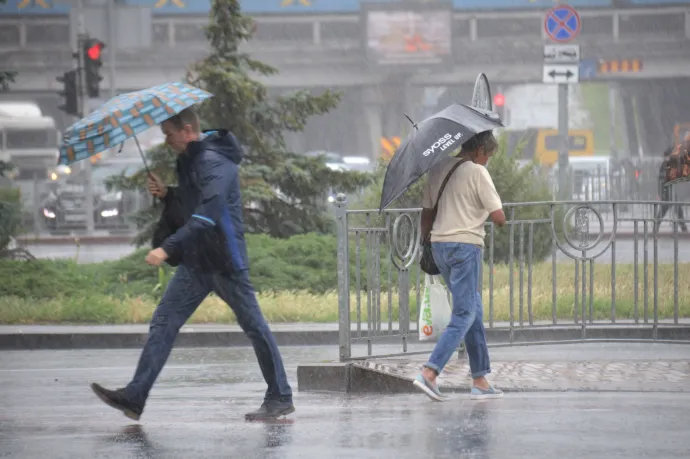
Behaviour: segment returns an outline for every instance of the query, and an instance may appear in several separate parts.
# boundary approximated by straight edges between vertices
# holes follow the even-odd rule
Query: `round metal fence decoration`
[[[555,229],[555,223],[552,217],[552,229],[554,241],[560,250],[570,258],[580,260],[588,260],[597,258],[605,252],[609,248],[613,241],[617,226],[617,215],[613,212],[613,229],[606,244],[595,254],[586,253],[598,246],[602,240],[605,231],[603,218],[601,213],[588,204],[580,204],[572,207],[568,210],[563,218],[563,235],[566,243],[573,249],[580,253],[580,255],[575,255],[566,250],[559,241]],[[573,220],[572,228],[570,227],[569,222]],[[598,228],[592,228],[597,226],[598,222]]]
[[[391,258],[393,263],[398,269],[403,270],[409,268],[417,259],[417,255],[419,248],[419,229],[412,216],[408,213],[402,213],[395,218],[388,232],[390,238],[389,245],[391,249]]]
[[[573,249],[581,251],[586,251],[591,249],[599,243],[604,233],[604,226],[603,219],[600,213],[588,205],[579,205],[569,209],[564,218],[564,237],[566,241]],[[589,213],[593,214],[599,225],[594,241],[592,243],[591,222]],[[567,223],[571,217],[574,217],[574,227],[572,231]]]
[[[474,85],[471,103],[472,106],[478,108],[491,111],[493,110],[493,102],[489,83],[488,79],[484,73],[480,73],[477,78]]]

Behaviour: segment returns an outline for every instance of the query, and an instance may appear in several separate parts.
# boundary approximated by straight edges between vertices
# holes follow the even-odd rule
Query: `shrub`
[[[516,203],[543,202],[547,204],[539,205],[522,206],[514,208],[503,208],[509,221],[551,219],[551,206],[547,203],[553,199],[547,179],[539,174],[538,163],[534,160],[521,167],[518,161],[520,159],[521,145],[516,148],[517,152],[514,156],[508,154],[507,139],[504,135],[499,140],[499,150],[489,161],[488,168],[498,192],[504,203]],[[542,261],[551,253],[553,242],[552,232],[550,223],[538,223],[533,225],[533,245],[532,254],[534,262]],[[510,224],[501,229],[495,229],[493,242],[494,250],[493,258],[495,263],[508,263],[510,259]],[[518,260],[520,256],[520,224],[514,224],[514,259]],[[528,248],[529,223],[525,223],[523,236],[524,254],[526,259]],[[487,237],[484,258],[488,263],[490,257],[491,239]],[[554,217],[556,222],[561,222],[563,214],[563,209],[557,206]]]
[[[119,260],[88,264],[78,264],[72,260],[36,260],[28,262],[0,260],[0,278],[4,279],[0,286],[0,296],[42,299],[46,298],[86,296],[98,293],[115,297],[142,296],[158,300],[175,269],[164,264],[161,269],[147,265],[144,260],[149,248],[142,248]],[[315,294],[320,294],[337,289],[337,242],[335,236],[310,233],[283,239],[262,235],[247,235],[251,279],[257,292],[303,291]],[[362,244],[360,264],[360,285],[363,290],[367,288],[367,252]],[[388,277],[387,249],[382,243],[380,256],[381,284],[386,285]],[[354,239],[350,245],[350,275],[353,287],[356,279],[356,247]],[[397,272],[393,268],[392,275],[393,286],[397,285]]]
[[[92,289],[92,277],[88,275],[89,271],[71,261],[35,260],[28,262],[24,261],[0,260],[0,296],[11,296],[41,298],[49,298],[63,294],[72,295],[84,290]]]
[[[314,293],[322,293],[337,287],[337,275],[336,238],[331,235],[319,235],[311,233],[283,239],[262,235],[246,235],[250,260],[251,278],[256,290],[261,291],[305,290]],[[77,265],[72,262],[48,261],[40,261],[42,269],[53,269],[66,271],[65,267],[76,270],[105,293],[112,294],[149,295],[158,298],[164,285],[174,272],[175,269],[163,264],[163,273],[157,268],[149,266],[143,261],[149,248],[142,248],[119,260],[85,265]],[[68,293],[74,290],[58,285],[66,282],[70,284],[68,280],[61,278],[49,287],[56,291]],[[36,276],[52,276],[52,272],[31,274],[22,272],[21,277],[29,276],[32,281]],[[30,289],[14,288],[12,294],[19,296],[27,295]],[[7,273],[11,271],[13,263],[8,262]],[[0,264],[0,275],[4,270]],[[26,287],[28,281],[21,284]],[[0,296],[4,291],[0,287]]]
[[[116,261],[80,265],[71,260],[36,260],[28,261],[0,260],[0,296],[14,296],[24,298],[54,298],[60,296],[67,297],[89,295],[95,292],[109,295],[120,296],[127,294],[134,295],[151,295],[158,280],[157,269],[146,265],[144,261],[144,249],[130,256]]]
[[[247,239],[250,261],[251,279],[257,291],[282,290],[307,290],[317,293],[321,293],[337,287],[337,273],[336,240],[334,236],[328,235],[306,234],[283,239],[275,238],[265,235],[247,235]]]

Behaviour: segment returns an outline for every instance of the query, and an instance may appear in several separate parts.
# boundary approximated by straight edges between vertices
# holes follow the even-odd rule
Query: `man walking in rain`
[[[473,137],[462,145],[459,156],[446,158],[430,170],[424,193],[421,225],[422,241],[430,233],[434,260],[452,295],[452,313],[450,322],[437,343],[421,374],[416,377],[414,385],[433,400],[442,401],[447,398],[438,390],[436,379],[463,340],[465,341],[473,381],[471,399],[500,398],[504,392],[492,387],[485,377],[491,371],[483,319],[483,309],[478,284],[485,234],[484,226],[488,216],[499,228],[506,223],[501,200],[485,165],[499,146],[491,131],[485,131]],[[460,161],[464,161],[451,175],[438,203],[438,213],[433,220],[433,208],[441,185],[451,170]]]
[[[166,208],[175,201],[184,224],[147,255],[146,262],[157,267],[166,260],[179,260],[179,265],[151,319],[149,334],[133,378],[125,388],[108,390],[95,383],[90,387],[102,401],[134,420],[139,420],[152,387],[168,358],[179,330],[210,292],[214,292],[228,304],[236,315],[238,323],[252,342],[263,376],[268,386],[263,403],[257,411],[246,414],[247,421],[276,418],[294,412],[292,393],[275,339],[260,310],[248,273],[248,261],[244,236],[241,195],[238,166],[243,156],[242,149],[233,134],[223,130],[202,135],[198,117],[190,107],[161,124],[166,144],[178,154],[177,167],[178,187],[166,187],[159,178],[151,174],[148,185],[149,191],[166,202]]]

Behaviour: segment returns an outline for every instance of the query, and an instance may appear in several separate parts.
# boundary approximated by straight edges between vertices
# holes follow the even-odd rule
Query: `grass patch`
[[[81,289],[80,283],[94,280],[87,278],[74,282],[78,285],[68,293],[39,297],[26,295],[26,291],[0,296],[0,324],[78,323],[87,324],[147,324],[156,306],[156,298],[148,294],[136,294],[141,288],[140,280],[134,280],[134,288],[127,281],[100,292],[90,288]],[[333,290],[322,293],[283,290],[258,292],[258,298],[263,312],[269,322],[302,322],[325,323],[337,321],[337,293]],[[535,264],[532,270],[531,307],[534,320],[550,320],[552,316],[552,271],[550,263]],[[620,320],[635,318],[635,289],[633,265],[617,265],[616,270],[616,318]],[[556,273],[556,316],[562,320],[574,318],[575,298],[574,292],[575,274],[574,264],[559,264]],[[593,314],[595,320],[611,318],[611,265],[595,265],[594,276]],[[494,273],[493,313],[496,321],[510,320],[510,274],[508,266],[496,266]],[[235,323],[235,318],[231,311],[219,298],[211,294],[190,319],[190,323]],[[672,265],[659,265],[658,286],[658,314],[660,318],[672,318],[674,314],[674,278]],[[523,299],[522,317],[528,321],[528,272],[525,268],[522,294],[520,290],[520,271],[516,268],[514,272],[513,291],[513,317],[518,322],[520,317],[520,295]],[[678,287],[679,317],[690,317],[690,283],[680,283]],[[643,318],[644,304],[643,264],[638,265],[638,316]],[[648,315],[653,318],[653,265],[648,266]],[[486,265],[484,271],[484,298],[485,320],[489,318],[489,273]],[[386,323],[389,319],[388,292],[381,291],[381,320]],[[399,293],[393,290],[390,317],[394,322],[398,320]],[[409,295],[412,317],[416,317],[417,305],[416,277]],[[361,292],[361,321],[367,322],[367,293]],[[72,276],[67,270],[75,268],[67,263],[62,266],[66,277],[55,279],[42,279],[44,283],[64,281]],[[357,292],[351,292],[352,321],[356,320]],[[689,272],[690,264],[680,264],[679,273]],[[581,295],[576,308],[581,309]],[[104,274],[94,273],[94,279]],[[589,311],[589,300],[585,306]]]

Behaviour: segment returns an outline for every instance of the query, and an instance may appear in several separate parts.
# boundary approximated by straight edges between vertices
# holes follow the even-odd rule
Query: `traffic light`
[[[100,96],[100,83],[103,78],[100,74],[100,69],[102,66],[102,62],[101,57],[102,51],[105,47],[104,43],[97,39],[88,38],[83,41],[83,50],[82,48],[86,83],[88,97],[94,98]]]
[[[505,112],[505,96],[501,93],[497,93],[494,97],[494,101],[493,101],[495,109],[494,110],[504,122],[504,118]]]
[[[78,95],[78,87],[77,80],[78,82],[77,70],[73,70],[66,72],[61,76],[56,77],[57,81],[63,84],[63,90],[57,94],[65,98],[64,104],[58,107],[61,110],[70,115],[79,116]]]

